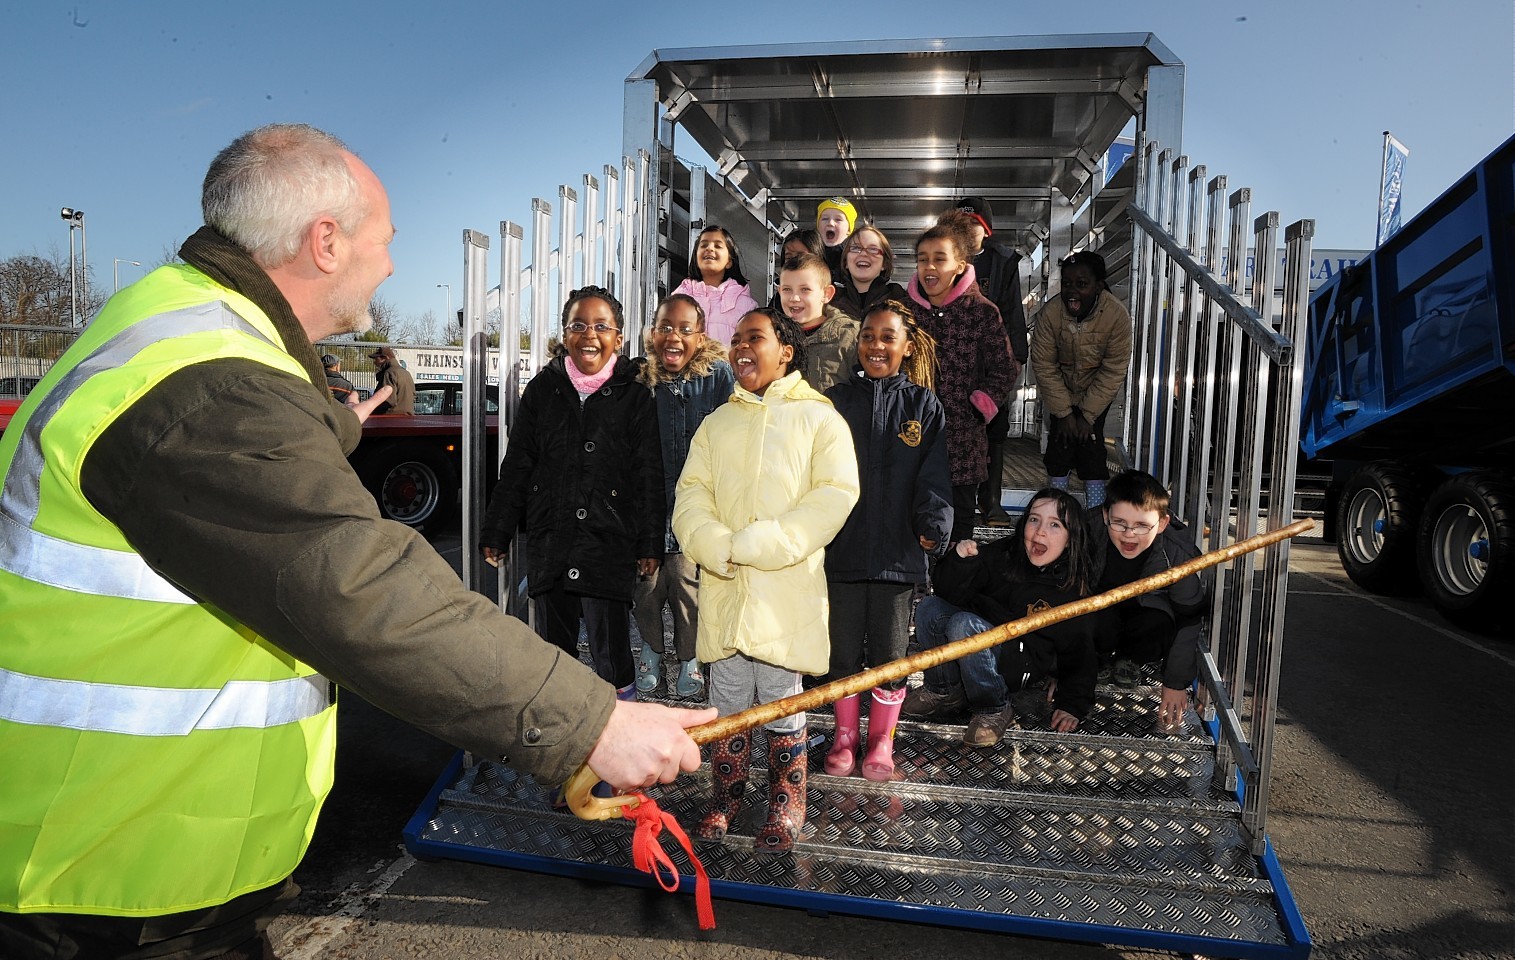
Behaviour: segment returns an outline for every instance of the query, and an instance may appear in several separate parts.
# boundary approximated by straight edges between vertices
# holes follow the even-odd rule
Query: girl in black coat
[[[859,226],[843,243],[843,269],[831,305],[861,322],[873,310],[889,300],[908,303],[908,296],[904,288],[890,279],[894,268],[894,256],[890,242],[883,232],[871,226]]]
[[[621,303],[605,289],[591,286],[572,292],[563,310],[563,343],[553,360],[527,385],[509,433],[508,451],[481,528],[481,550],[493,562],[504,555],[517,529],[525,531],[528,587],[542,636],[576,658],[580,620],[584,622],[596,674],[615,685],[622,699],[635,699],[634,670],[629,637],[629,611],[637,576],[651,576],[661,564],[666,517],[658,420],[653,392],[637,380],[637,363],[617,354],[623,343]]]
[[[959,543],[938,565],[934,577],[935,596],[922,601],[916,612],[917,637],[927,646],[958,639],[951,624],[958,614],[969,613],[980,630],[1088,596],[1092,588],[1091,540],[1082,505],[1067,492],[1046,488],[1033,495],[1014,535],[982,545],[970,540]],[[1098,667],[1094,617],[1080,617],[1053,625],[927,673],[927,690],[936,689],[936,700],[951,700],[954,672],[959,685],[979,687],[956,699],[971,706],[975,714],[964,741],[980,747],[996,744],[1009,718],[1008,696],[1046,677],[1051,710],[1050,727],[1061,732],[1072,732],[1093,706]],[[985,683],[987,660],[992,657],[999,683]],[[969,740],[980,728],[995,735],[978,741]],[[906,714],[921,715],[907,704]],[[996,712],[994,698],[1002,704]]]

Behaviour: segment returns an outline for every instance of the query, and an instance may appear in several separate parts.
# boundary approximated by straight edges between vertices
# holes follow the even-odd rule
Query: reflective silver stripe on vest
[[[147,736],[183,736],[197,730],[276,727],[314,717],[332,705],[329,682],[320,675],[272,681],[230,681],[218,689],[179,689],[96,683],[39,677],[0,668],[0,718],[18,723],[65,728],[82,731]]]
[[[45,466],[40,439],[42,431],[71,395],[94,375],[122,366],[150,345],[176,336],[224,329],[241,332],[273,344],[267,336],[221,301],[212,302],[152,316],[127,328],[101,346],[72,369],[43,398],[26,423],[0,493],[0,568],[23,578],[79,593],[175,603],[197,602],[152,570],[138,554],[69,542],[32,530],[40,505],[40,480]]]

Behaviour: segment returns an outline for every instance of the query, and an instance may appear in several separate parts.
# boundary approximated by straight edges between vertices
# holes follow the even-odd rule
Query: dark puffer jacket
[[[937,543],[935,554],[944,552],[951,533],[953,510],[946,447],[944,414],[935,395],[900,373],[875,381],[856,368],[848,379],[830,388],[825,394],[850,427],[857,454],[862,493],[846,522],[825,553],[827,580],[842,582],[883,581],[924,584],[927,577],[926,553],[919,544],[920,536]]]
[[[593,597],[629,601],[633,598],[638,558],[662,558],[666,517],[658,416],[652,391],[636,379],[640,362],[621,357],[610,380],[582,404],[559,354],[527,385],[509,433],[508,451],[481,528],[481,545],[505,549],[518,528],[529,534],[526,548],[528,592],[535,597],[562,579],[570,591]]]
[[[933,579],[936,595],[997,625],[1018,619],[1043,607],[1056,607],[1085,596],[1082,592],[1059,585],[1066,575],[1064,564],[1053,563],[1026,580],[1012,581],[1009,575],[1015,538],[1008,537],[980,545],[977,557],[963,558],[950,550],[938,565]],[[1098,656],[1095,645],[1096,618],[1084,616],[1058,623],[996,647],[998,667],[1012,692],[1044,677],[1053,676],[1058,681],[1052,705],[1082,720],[1094,704],[1098,670]]]
[[[885,281],[881,278],[876,278],[867,291],[859,291],[849,283],[837,285],[835,294],[830,305],[861,323],[866,319],[867,312],[875,306],[887,300],[896,300],[910,307],[908,295],[903,287],[892,281]]]
[[[909,285],[910,303],[923,328],[937,340],[938,372],[936,390],[946,416],[952,483],[958,486],[982,483],[988,476],[986,420],[970,402],[971,393],[981,390],[999,405],[1008,394],[1011,386],[1012,358],[1003,323],[996,308],[979,291],[973,266],[969,266],[950,290],[946,304],[932,307],[919,285],[919,277],[912,278]]]
[[[1143,608],[1161,610],[1174,620],[1176,631],[1173,643],[1165,657],[1163,671],[1163,686],[1176,690],[1187,689],[1197,679],[1200,644],[1202,637],[1202,618],[1209,596],[1211,573],[1206,571],[1186,577],[1167,587],[1139,595],[1135,600]],[[1185,524],[1170,515],[1168,526],[1141,556],[1140,580],[1155,575],[1198,557],[1202,553]],[[1087,517],[1090,529],[1096,532],[1093,542],[1094,583],[1101,584],[1107,556],[1113,547],[1105,532],[1106,513],[1101,507],[1089,511]]]
[[[654,390],[659,423],[666,509],[669,517],[665,540],[665,553],[679,553],[681,549],[672,531],[671,520],[677,481],[687,458],[692,438],[706,416],[730,400],[734,387],[734,376],[728,363],[726,345],[707,338],[698,348],[684,368],[676,375],[665,370],[653,354],[650,332],[647,345],[648,359],[641,367],[637,378]]]

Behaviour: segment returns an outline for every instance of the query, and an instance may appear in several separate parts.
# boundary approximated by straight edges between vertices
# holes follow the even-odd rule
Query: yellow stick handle
[[[888,682],[904,679],[916,672],[975,653],[1054,624],[1106,608],[1151,591],[1167,587],[1205,569],[1313,530],[1314,520],[1302,519],[1282,528],[1267,532],[1210,552],[1153,575],[1092,596],[1038,612],[969,637],[920,652],[808,690],[792,696],[753,707],[689,729],[689,736],[701,746],[795,714],[818,708],[854,694],[860,694]],[[568,805],[583,819],[608,819],[620,815],[621,806],[636,802],[630,797],[594,798],[588,792],[599,780],[584,766],[569,780],[566,791]]]

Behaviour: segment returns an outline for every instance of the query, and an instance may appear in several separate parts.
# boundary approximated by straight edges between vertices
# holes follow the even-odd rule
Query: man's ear
[[[344,239],[340,228],[332,217],[320,217],[311,224],[307,231],[306,240],[310,250],[313,263],[322,272],[328,274],[336,273],[339,268],[342,256]]]

